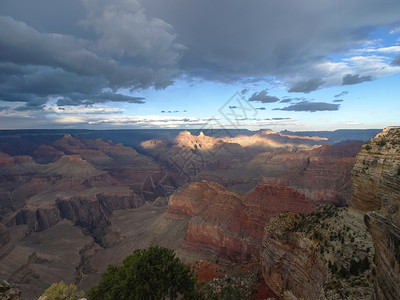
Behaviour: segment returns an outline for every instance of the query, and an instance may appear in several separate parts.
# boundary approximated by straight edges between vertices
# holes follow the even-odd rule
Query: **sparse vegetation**
[[[200,284],[197,283],[197,277],[191,269],[177,258],[173,250],[157,246],[151,246],[147,249],[138,249],[124,259],[122,266],[109,265],[99,284],[91,289],[88,295],[88,300],[106,299],[112,300],[151,299],[203,299],[210,300],[227,299],[238,300],[243,298],[239,290],[235,289],[232,285],[232,280],[227,277],[227,284],[221,287],[218,292],[209,284],[204,283]]]
[[[84,297],[84,295],[85,295],[83,291],[79,291],[77,286],[74,284],[70,284],[68,285],[62,281],[58,282],[60,283],[54,283],[47,289],[45,291],[42,296],[44,299],[49,300],[76,300]]]
[[[316,252],[326,263],[327,269],[329,270],[325,286],[328,299],[338,297],[344,299],[356,295],[359,291],[359,287],[372,287],[374,272],[371,267],[373,254],[371,250],[372,242],[366,243],[370,236],[363,231],[358,231],[357,226],[350,225],[353,217],[349,213],[349,207],[338,207],[330,205],[324,205],[317,208],[313,213],[301,215],[295,214],[277,216],[282,219],[282,224],[286,224],[284,233],[287,237],[288,242],[296,234],[309,239],[315,247]],[[365,289],[366,292],[371,289]]]
[[[387,143],[386,139],[381,139],[381,140],[377,142],[377,145],[381,147],[385,146]]]

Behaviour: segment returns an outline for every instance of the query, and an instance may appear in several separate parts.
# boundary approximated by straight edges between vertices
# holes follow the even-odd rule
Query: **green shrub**
[[[179,294],[186,299],[194,299],[196,292],[196,278],[190,267],[182,263],[175,255],[173,250],[157,246],[151,246],[146,250],[139,249],[135,250],[132,255],[127,256],[123,261],[122,266],[109,265],[99,284],[91,289],[88,295],[90,300],[106,300],[157,299],[162,299],[166,298],[173,299],[177,299]]]
[[[234,288],[230,285],[223,287],[219,293],[214,293],[213,290],[209,284],[202,284],[200,293],[197,295],[197,299],[218,300],[239,300],[243,299],[243,298],[239,291]]]
[[[45,299],[50,300],[76,300],[84,297],[84,292],[82,291],[78,291],[77,285],[73,284],[68,285],[61,281],[58,283],[54,283],[47,289],[45,291],[42,296],[47,298]]]
[[[378,142],[377,141],[377,145],[381,147],[385,146],[387,142],[385,142],[387,141],[383,139],[381,140]]]

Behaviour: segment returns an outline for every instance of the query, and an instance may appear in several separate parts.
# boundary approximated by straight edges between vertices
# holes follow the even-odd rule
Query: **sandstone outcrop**
[[[248,261],[252,257],[258,257],[260,244],[263,232],[264,225],[275,213],[286,211],[292,211],[300,213],[310,212],[314,209],[314,205],[305,199],[304,195],[288,187],[282,186],[258,186],[253,193],[245,194],[239,194],[229,191],[217,183],[203,181],[192,183],[180,189],[171,196],[168,211],[170,215],[185,215],[190,217],[184,248],[207,253],[212,257],[221,257],[236,262]]]
[[[357,160],[352,173],[353,183],[353,193],[352,206],[367,212],[365,216],[365,222],[374,242],[375,251],[376,277],[377,276],[374,293],[374,299],[399,299],[400,295],[400,127],[388,127],[365,145],[357,156]]]
[[[325,267],[325,263],[316,248],[316,244],[313,240],[306,239],[300,234],[288,234],[287,229],[289,225],[288,222],[296,222],[294,215],[288,215],[291,217],[282,219],[278,217],[273,218],[266,228],[262,245],[261,253],[262,271],[268,286],[272,288],[277,294],[283,296],[284,292],[289,291],[298,298],[309,299],[322,299],[324,294],[323,284],[326,279],[327,271]]]
[[[260,255],[261,268],[266,284],[277,294],[284,299],[367,299],[371,296],[373,284],[373,257],[372,240],[370,236],[365,234],[365,230],[362,213],[352,209],[335,207],[330,205],[319,206],[315,212],[305,215],[290,213],[279,214],[272,218],[265,228]]]

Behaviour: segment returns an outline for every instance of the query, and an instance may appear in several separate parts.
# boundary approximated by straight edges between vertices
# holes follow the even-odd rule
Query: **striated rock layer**
[[[317,251],[315,242],[309,239],[304,238],[300,233],[288,234],[287,229],[289,226],[287,221],[291,222],[295,221],[294,215],[289,214],[288,218],[283,219],[277,217],[273,218],[267,227],[263,238],[261,254],[262,272],[268,286],[272,288],[278,295],[282,295],[287,291],[299,298],[308,299],[322,299],[324,294],[324,289],[323,285],[327,275],[327,270],[324,262],[321,256]]]
[[[258,184],[265,180],[271,185],[279,181],[305,194],[307,198],[316,203],[334,203],[342,206],[350,202],[351,195],[351,185],[350,174],[354,164],[355,158],[363,142],[359,141],[350,141],[338,143],[334,145],[325,144],[317,145],[325,141],[317,138],[288,136],[268,131],[261,132],[252,136],[222,137],[218,138],[207,136],[201,133],[197,136],[185,130],[177,136],[173,144],[169,144],[165,141],[153,139],[141,143],[143,151],[163,162],[169,170],[183,175],[187,182],[204,180],[218,182],[233,191],[240,192],[249,192]]]
[[[365,216],[365,222],[374,242],[375,252],[376,275],[377,277],[374,294],[375,299],[400,299],[400,127],[388,127],[365,145],[357,156],[356,163],[352,172],[353,186],[353,193],[352,206],[367,212]]]
[[[312,214],[301,215],[290,213],[279,214],[273,217],[265,229],[260,254],[261,269],[266,283],[277,294],[285,299],[370,299],[373,287],[373,260],[372,241],[371,237],[365,234],[365,226],[363,220],[363,214],[351,208],[340,208],[328,205],[318,207]]]
[[[212,257],[221,257],[236,262],[246,261],[253,257],[258,257],[260,244],[262,238],[264,225],[275,214],[279,212],[290,211],[301,213],[314,211],[314,205],[306,199],[304,195],[286,186],[258,186],[253,193],[245,194],[239,194],[229,191],[217,183],[203,181],[194,183],[180,189],[171,197],[168,210],[170,215],[185,215],[190,217],[184,245],[186,249],[207,253]]]
[[[112,194],[98,193],[94,199],[79,197],[73,197],[69,199],[58,199],[53,207],[47,208],[25,209],[20,210],[7,224],[8,227],[19,225],[28,225],[28,228],[34,231],[42,231],[53,226],[63,219],[67,219],[72,221],[77,225],[87,229],[96,240],[100,241],[107,232],[109,224],[109,218],[114,210],[125,209],[138,207],[144,204],[144,199],[133,193],[126,193]]]

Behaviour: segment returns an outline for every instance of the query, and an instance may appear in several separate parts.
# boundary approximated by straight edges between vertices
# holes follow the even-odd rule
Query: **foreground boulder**
[[[6,281],[2,281],[4,282],[0,283],[0,300],[16,300],[20,299],[21,292],[16,288],[12,288],[8,282]]]

